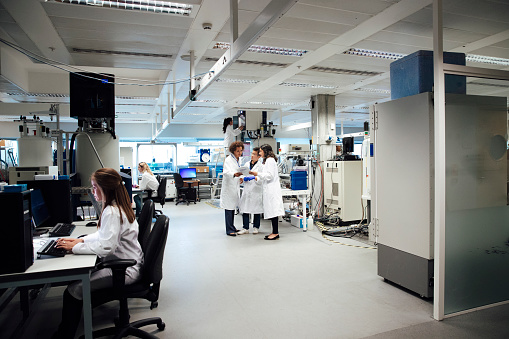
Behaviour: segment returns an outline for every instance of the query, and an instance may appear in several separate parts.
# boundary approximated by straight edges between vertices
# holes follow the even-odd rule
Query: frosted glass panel
[[[445,315],[502,301],[509,300],[509,208],[507,204],[507,159],[506,150],[507,127],[506,98],[453,95],[448,95],[446,99],[446,228],[445,265]]]

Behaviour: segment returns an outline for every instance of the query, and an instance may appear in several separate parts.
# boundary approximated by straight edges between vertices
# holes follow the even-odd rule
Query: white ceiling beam
[[[64,43],[58,34],[51,21],[44,9],[39,0],[2,0],[2,4],[16,22],[23,30],[31,40],[38,48],[45,57],[57,61],[68,64],[73,64],[73,60]]]
[[[265,80],[259,83],[251,89],[232,100],[206,117],[199,120],[198,122],[203,122],[208,121],[234,107],[248,101],[255,96],[264,92],[293,76],[302,72],[312,66],[336,54],[342,53],[353,45],[396,23],[416,12],[431,4],[433,0],[401,0],[401,1],[389,7],[383,11],[358,25],[347,32],[339,36],[313,52],[308,53],[297,61],[284,69]]]
[[[231,46],[216,63],[210,70],[208,74],[202,77],[199,85],[194,88],[195,93],[193,100],[211,84],[242,55],[245,51],[283,15],[298,1],[296,0],[272,0],[260,13],[255,19],[234,42]],[[189,105],[192,100],[188,96],[181,104],[174,113],[175,116]],[[156,132],[153,139],[157,138],[164,130],[168,125],[163,123],[163,128]]]
[[[463,46],[458,47],[454,49],[450,50],[450,52],[459,52],[466,53],[480,49],[509,39],[509,30],[506,30],[487,37],[467,44]]]

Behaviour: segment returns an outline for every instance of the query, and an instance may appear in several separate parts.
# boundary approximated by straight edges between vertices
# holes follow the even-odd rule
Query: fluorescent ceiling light
[[[392,53],[390,52],[371,50],[363,49],[352,48],[342,53],[347,54],[353,55],[370,57],[379,58],[385,59],[396,60],[400,59],[406,56],[407,54]],[[509,59],[471,54],[466,54],[466,61],[496,65],[505,66],[509,66]]]
[[[290,49],[284,48],[267,46],[251,45],[247,51],[250,52],[284,55],[301,57],[303,54],[307,53],[307,50]],[[213,49],[229,49],[231,44],[223,42],[218,42],[214,45]]]
[[[269,105],[286,106],[293,105],[293,103],[289,103],[275,102],[262,102],[252,101],[250,102],[245,102],[245,104],[262,105]]]
[[[215,81],[217,82],[234,83],[241,83],[256,84],[260,82],[258,80],[240,79],[233,79],[223,78],[219,78]]]
[[[353,75],[364,76],[375,76],[381,74],[380,72],[374,72],[366,71],[354,70],[337,68],[325,67],[314,66],[309,68],[309,70],[317,71],[321,72],[339,74]]]
[[[479,55],[467,54],[466,57],[466,61],[482,63],[489,64],[505,66],[509,66],[509,59],[492,57]]]
[[[139,11],[159,13],[174,14],[186,16],[189,16],[193,7],[192,5],[176,3],[172,2],[155,0],[121,0],[117,1],[99,0],[44,0],[47,2],[56,2],[72,4],[85,5],[100,7]]]
[[[407,55],[405,54],[393,53],[382,51],[370,50],[364,49],[350,48],[350,49],[342,53],[344,54],[348,54],[353,55],[370,57],[386,59],[397,60]]]
[[[391,91],[386,89],[368,88],[358,88],[354,90],[357,91],[361,91],[374,93],[389,94],[391,93]]]
[[[283,86],[292,87],[309,88],[313,88],[328,89],[332,89],[339,88],[335,86],[323,85],[310,84],[302,83],[295,83],[283,82],[278,85]]]
[[[170,54],[151,53],[135,52],[120,51],[106,50],[88,49],[78,48],[72,48],[72,51],[76,53],[98,54],[113,55],[139,56],[148,57],[150,57],[171,58],[173,56]]]

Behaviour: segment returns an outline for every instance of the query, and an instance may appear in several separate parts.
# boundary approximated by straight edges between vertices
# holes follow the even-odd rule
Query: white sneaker
[[[253,234],[258,234],[259,232],[259,228],[254,227],[253,230]]]
[[[249,230],[245,229],[243,229],[237,232],[238,235],[247,234],[249,233]]]

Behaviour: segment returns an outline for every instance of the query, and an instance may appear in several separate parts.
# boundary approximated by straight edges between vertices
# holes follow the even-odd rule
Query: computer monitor
[[[343,150],[343,154],[352,153],[354,150],[354,138],[352,137],[344,137],[342,140]]]
[[[182,168],[178,170],[180,175],[183,179],[192,179],[196,178],[196,168]]]
[[[47,207],[44,200],[42,193],[40,189],[34,189],[31,193],[31,207],[33,220],[35,227],[42,227],[46,221],[50,220],[50,215]]]

